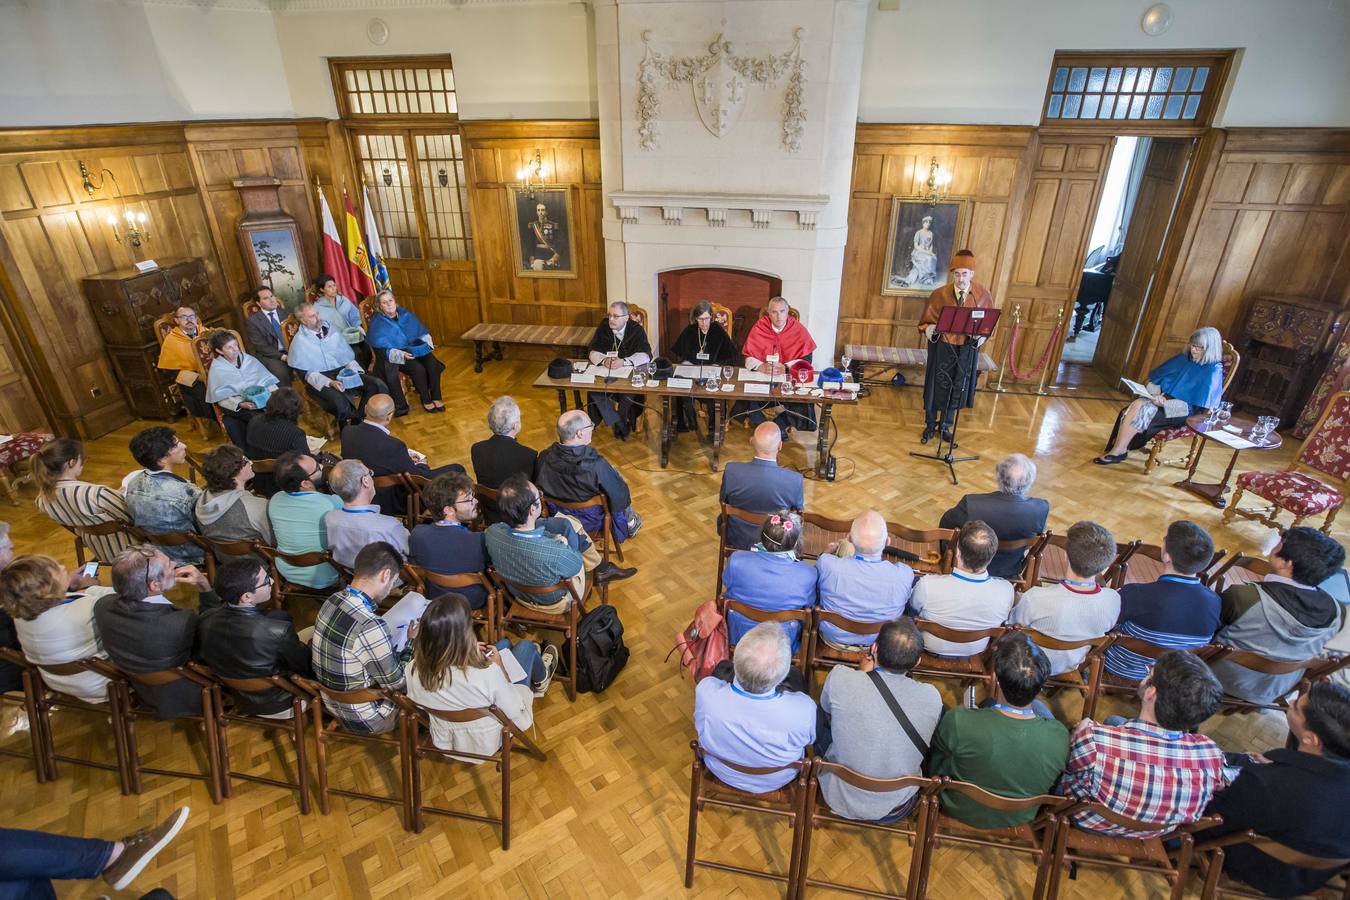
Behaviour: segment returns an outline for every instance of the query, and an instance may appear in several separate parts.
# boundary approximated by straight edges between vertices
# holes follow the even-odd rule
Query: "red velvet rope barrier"
[[[1063,324],[1057,324],[1052,333],[1040,360],[1030,372],[1019,371],[1015,364],[1018,337],[1021,329],[1020,324],[1014,324],[1009,343],[1009,353],[1008,366],[1014,377],[1020,380],[1030,380],[1036,377],[1046,365],[1055,345]]]

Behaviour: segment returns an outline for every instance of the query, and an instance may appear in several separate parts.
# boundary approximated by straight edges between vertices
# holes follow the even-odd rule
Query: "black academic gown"
[[[685,328],[673,345],[670,352],[672,358],[681,363],[696,365],[738,365],[742,362],[739,350],[718,322],[713,321],[706,335],[701,333],[696,323],[692,323]],[[693,400],[689,398],[682,398],[677,407],[677,427],[681,430],[688,430],[696,426],[696,415]],[[710,431],[713,425],[711,411],[713,402],[705,400],[704,405],[708,414]],[[706,358],[700,358],[701,354],[706,354]]]
[[[588,396],[588,403],[593,408],[592,419],[600,418],[624,437],[644,405],[641,398],[627,394],[609,394],[602,392],[591,392]],[[616,352],[620,360],[638,353],[651,354],[651,347],[644,329],[630,319],[626,326],[622,340],[617,341],[607,321],[597,326],[587,350],[603,353]]]

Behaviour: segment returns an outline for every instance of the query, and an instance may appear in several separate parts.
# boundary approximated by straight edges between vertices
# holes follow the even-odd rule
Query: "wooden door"
[[[1141,317],[1150,296],[1162,249],[1173,217],[1180,188],[1194,141],[1189,138],[1154,138],[1150,147],[1124,243],[1119,264],[1106,307],[1093,364],[1108,386],[1117,384],[1122,375],[1137,379],[1141,373],[1137,371],[1136,335]]]
[[[1021,313],[1015,364],[1030,383],[1039,380],[1041,369],[1038,365],[1044,357],[1052,376],[1056,370],[1081,276],[1082,263],[1098,203],[1114,137],[1046,134],[1043,130],[1036,151],[1036,160],[1023,209],[1020,235],[1006,297],[998,298],[1004,317],[998,327],[1010,336],[1015,308]],[[1007,379],[1020,380],[1010,370]]]

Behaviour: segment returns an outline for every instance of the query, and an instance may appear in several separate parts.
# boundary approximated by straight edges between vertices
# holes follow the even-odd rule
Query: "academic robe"
[[[158,368],[176,371],[187,370],[204,375],[201,362],[193,348],[194,337],[189,336],[179,327],[174,327],[165,337],[157,363]]]
[[[701,335],[697,323],[692,323],[685,328],[671,347],[671,357],[680,362],[689,364],[708,365],[736,364],[739,354],[736,347],[720,324],[712,321],[706,335]],[[707,353],[707,359],[697,359],[699,352]]]
[[[643,327],[630,319],[626,324],[622,339],[616,342],[614,334],[607,321],[598,324],[587,350],[603,354],[617,351],[619,359],[625,359],[639,353],[651,354],[651,348],[647,336]]]
[[[950,420],[958,408],[973,407],[976,379],[972,373],[978,362],[978,348],[974,340],[964,335],[942,335],[924,342],[928,352],[925,369],[924,402],[928,424],[934,424],[943,413]],[[955,285],[950,282],[930,293],[917,327],[923,333],[930,324],[936,326],[942,307],[958,305]],[[991,308],[994,304],[992,294],[984,285],[974,281],[959,305],[967,307]],[[957,384],[956,392],[949,393],[953,379]]]
[[[280,381],[256,357],[241,352],[238,365],[232,363],[222,356],[217,356],[212,362],[207,379],[207,400],[230,410],[237,409],[245,389],[257,386],[266,388],[270,391],[275,389]]]
[[[809,360],[817,345],[804,325],[794,318],[789,317],[781,332],[775,332],[767,316],[762,316],[754,325],[747,336],[743,349],[745,357],[763,362],[770,354],[778,353],[779,362],[784,364],[797,360]]]

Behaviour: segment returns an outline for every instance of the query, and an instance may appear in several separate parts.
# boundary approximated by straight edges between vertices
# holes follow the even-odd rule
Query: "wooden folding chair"
[[[202,550],[204,559],[211,554],[199,535],[193,532],[152,532],[136,526],[127,526],[126,530],[143,543],[152,544],[162,549],[191,545]]]
[[[257,544],[258,548],[268,563],[274,584],[274,596],[278,606],[284,606],[287,599],[292,597],[307,598],[321,602],[333,593],[341,589],[344,583],[341,569],[337,567],[328,550],[319,550],[298,554],[291,554],[264,544]],[[338,578],[327,587],[315,588],[289,581],[281,573],[277,561],[283,561],[295,567],[308,567],[325,564],[331,565],[338,574]]]
[[[1022,593],[1037,585],[1036,572],[1041,551],[1050,538],[1050,533],[1046,532],[1020,539],[998,541],[998,552],[1020,550],[1024,551],[1021,575],[1014,579],[1009,579],[1015,590]]]
[[[213,804],[222,803],[223,791],[220,770],[220,752],[216,741],[217,733],[214,723],[214,699],[211,681],[185,666],[150,672],[134,672],[108,665],[116,675],[109,689],[121,691],[120,720],[126,745],[127,769],[133,793],[142,792],[142,775],[147,774],[202,780],[207,783]],[[202,714],[181,716],[173,721],[194,721],[204,736],[205,772],[191,772],[142,766],[138,754],[135,724],[137,719],[146,718],[161,721],[156,711],[138,698],[132,685],[161,686],[170,684],[187,679],[200,689]]]
[[[309,772],[305,739],[306,703],[310,696],[288,679],[276,675],[252,678],[225,678],[198,663],[189,663],[189,668],[213,683],[213,711],[212,724],[216,731],[216,743],[218,747],[222,793],[225,798],[232,797],[231,778],[296,790],[301,814],[310,813]],[[296,759],[296,781],[290,781],[232,771],[227,728],[231,724],[250,726],[273,734],[282,733],[290,740]],[[236,693],[265,691],[274,688],[285,690],[291,697],[291,718],[276,718],[239,712],[234,707]]]
[[[801,832],[796,895],[789,885],[788,900],[801,900],[808,886],[828,888],[849,893],[886,898],[890,900],[912,900],[926,896],[926,837],[935,809],[935,790],[943,780],[916,776],[906,776],[894,778],[872,778],[841,764],[815,759],[810,772]],[[908,877],[902,894],[887,893],[875,888],[861,888],[823,879],[810,879],[810,851],[815,830],[826,826],[845,827],[907,836],[912,846]],[[879,793],[888,793],[913,787],[918,791],[911,810],[904,818],[892,823],[852,819],[838,815],[829,806],[822,793],[819,783],[821,775],[836,777],[858,790]]]
[[[401,473],[387,475],[373,476],[372,480],[377,496],[386,491],[394,490],[402,492],[402,511],[390,514],[409,528],[416,524],[414,513],[416,502],[413,498],[405,475]]]
[[[423,813],[430,813],[500,826],[502,851],[510,850],[511,826],[511,760],[513,751],[519,751],[541,762],[547,760],[547,755],[495,705],[452,711],[434,709],[417,703],[404,695],[395,695],[410,717],[409,738],[410,742],[412,831],[419,833],[424,829]],[[422,759],[436,759],[473,765],[474,770],[481,771],[480,767],[470,761],[493,763],[496,770],[501,772],[501,816],[495,817],[426,805],[422,802],[421,763]],[[476,721],[484,718],[495,718],[501,726],[501,747],[497,753],[489,755],[443,749],[434,744],[431,734],[431,719],[451,723],[462,723]]]
[[[814,675],[816,671],[842,664],[855,668],[865,659],[870,647],[886,621],[864,622],[850,619],[836,612],[817,607],[814,611],[807,672],[809,685],[814,689]],[[825,639],[821,626],[827,623],[852,634],[869,636],[872,640],[867,643],[848,646],[838,645]]]
[[[621,543],[614,540],[612,534],[613,518],[607,497],[603,494],[598,494],[584,501],[576,502],[564,501],[544,495],[544,501],[550,510],[560,510],[575,516],[580,520],[579,512],[585,509],[599,507],[603,512],[602,528],[598,531],[588,531],[587,535],[599,549],[603,560],[608,561],[612,549],[621,563],[624,559]]]
[[[422,490],[431,483],[431,479],[419,474],[409,472],[402,475],[407,493],[407,512],[406,525],[410,530],[422,521],[433,521],[440,516],[432,516],[429,511],[425,509],[422,500]]]
[[[722,593],[723,573],[727,561],[732,553],[739,549],[750,549],[731,546],[728,536],[728,521],[732,516],[758,529],[762,527],[769,514],[765,513],[756,513],[735,507],[723,502],[718,520],[718,536],[719,540],[716,577],[716,592],[719,597]]]
[[[1004,626],[967,630],[951,628],[923,619],[915,619],[915,624],[923,634],[954,643],[971,643],[984,639],[988,642],[982,650],[969,656],[953,658],[938,656],[925,650],[911,674],[915,676],[923,675],[932,678],[957,680],[962,690],[970,683],[984,681],[992,687],[993,682],[992,665],[992,654],[995,641],[1010,629]]]
[[[291,676],[292,680],[311,696],[309,705],[312,716],[312,728],[315,738],[320,810],[326,816],[330,811],[330,794],[379,803],[401,806],[405,829],[411,830],[412,820],[410,778],[411,759],[408,716],[395,691],[382,688],[368,688],[351,691],[338,691],[327,688],[317,681],[299,676]],[[329,782],[328,767],[328,744],[341,742],[394,747],[398,756],[400,776],[399,796],[394,797],[332,787]],[[384,701],[393,704],[398,711],[396,728],[392,732],[379,734],[358,733],[346,730],[338,719],[325,711],[325,701],[349,705]],[[330,717],[325,724],[325,715]]]
[[[106,660],[91,658],[74,662],[54,665],[23,664],[31,667],[32,710],[30,716],[30,728],[37,732],[43,746],[48,781],[58,778],[56,765],[58,761],[117,773],[121,792],[125,795],[133,792],[128,746],[122,726],[124,720],[125,698],[114,688],[118,672]],[[53,709],[75,710],[92,714],[98,721],[110,721],[116,764],[111,764],[86,758],[57,754],[50,715]],[[92,671],[109,679],[106,704],[92,703],[53,689],[42,676],[44,672],[65,677]]]
[[[21,686],[20,690],[0,692],[0,702],[24,707],[29,732],[30,752],[26,753],[7,747],[0,747],[0,755],[32,761],[36,780],[40,783],[45,783],[53,777],[48,769],[45,744],[35,705],[35,699],[40,688],[35,688],[36,669],[18,650],[0,646],[0,662],[11,664],[20,670]]]
[[[1281,696],[1269,702],[1261,703],[1246,700],[1227,693],[1222,696],[1220,713],[1226,716],[1237,713],[1263,709],[1283,712],[1287,708],[1289,695],[1314,681],[1325,679],[1331,674],[1350,665],[1350,655],[1329,658],[1317,657],[1300,660],[1282,660],[1269,657],[1254,651],[1237,649],[1230,646],[1221,645],[1218,650],[1208,661],[1211,667],[1220,662],[1225,661],[1258,673],[1268,675],[1286,675],[1296,672],[1303,672],[1299,685],[1293,686]]]
[[[809,607],[796,609],[771,611],[758,608],[729,597],[721,596],[718,601],[718,605],[730,628],[729,614],[737,613],[757,624],[765,622],[777,622],[787,630],[785,623],[794,622],[800,623],[798,647],[792,654],[792,664],[805,675],[809,675],[810,641],[814,609]],[[735,644],[731,643],[728,648],[729,655],[734,656]]]
[[[568,650],[567,657],[566,689],[569,701],[575,701],[577,690],[577,623],[586,612],[585,597],[578,596],[569,579],[556,584],[542,587],[525,585],[510,581],[494,571],[492,575],[506,587],[502,594],[504,607],[500,615],[501,630],[513,625],[561,632]],[[558,613],[543,612],[517,597],[517,593],[527,596],[542,596],[562,590],[570,600],[566,609]],[[593,586],[588,580],[586,596],[590,595]]]
[[[1063,535],[1047,532],[1038,554],[1036,564],[1036,584],[1053,584],[1072,576],[1067,553],[1067,535]],[[1101,586],[1111,586],[1117,578],[1118,574],[1138,547],[1139,541],[1125,543],[1117,542],[1117,556],[1103,573],[1099,574],[1095,579]]]
[[[1319,857],[1304,853],[1249,829],[1199,843],[1193,851],[1205,878],[1200,896],[1202,900],[1223,896],[1250,898],[1265,898],[1269,895],[1230,880],[1221,880],[1226,846],[1248,845],[1289,866],[1317,871],[1333,871],[1350,868],[1350,858],[1333,858]],[[1350,877],[1339,895],[1350,900]]]
[[[1079,800],[1060,811],[1047,895],[1052,900],[1058,896],[1062,869],[1066,866],[1086,865],[1159,874],[1169,881],[1171,900],[1182,900],[1193,855],[1195,833],[1222,824],[1218,816],[1208,816],[1166,829],[1162,833],[1149,836],[1119,836],[1077,828],[1071,818],[1081,812],[1094,813],[1117,827],[1145,835],[1159,831],[1159,824],[1126,817],[1099,803]]]
[[[423,567],[409,564],[404,567],[410,576],[407,580],[410,589],[426,594],[426,585],[432,585],[450,591],[469,586],[481,586],[487,593],[487,603],[483,608],[472,611],[472,619],[485,626],[484,635],[487,642],[492,643],[502,638],[501,616],[503,603],[500,588],[484,573],[466,573],[451,575],[440,574]]]
[[[77,565],[82,567],[86,562],[86,550],[91,546],[86,539],[90,537],[106,537],[121,533],[129,536],[138,541],[140,540],[133,532],[130,523],[115,520],[111,520],[90,526],[66,526],[75,536],[75,550]],[[104,564],[111,564],[112,560],[100,560]]]
[[[793,900],[797,893],[803,818],[805,809],[810,761],[804,758],[783,766],[757,767],[744,766],[710,754],[695,740],[690,743],[693,751],[685,874],[685,888],[692,888],[695,868],[702,867],[745,875],[786,884],[788,900]],[[706,805],[786,818],[792,829],[791,849],[787,871],[781,874],[697,857],[697,818]],[[769,775],[789,770],[797,773],[784,787],[765,793],[752,793],[735,788],[718,779],[708,768],[705,758],[714,759],[723,766],[746,775]]]
[[[1139,543],[1123,565],[1118,570],[1111,586],[1118,590],[1128,584],[1155,582],[1164,573],[1165,567],[1162,558],[1163,547],[1156,545]],[[1207,567],[1196,575],[1202,585],[1212,585],[1215,576],[1228,552],[1224,549],[1217,549]]]
[[[251,555],[266,563],[266,558],[261,546],[261,542],[256,540],[222,540],[200,535],[199,541],[206,550],[206,566],[208,579],[214,583],[219,567],[233,560]]]
[[[1148,660],[1150,667],[1158,658],[1174,649],[1120,633],[1115,633],[1112,647],[1130,652]],[[1115,694],[1135,696],[1140,682],[1121,677],[1104,670],[1100,680],[1099,694]],[[1216,644],[1207,644],[1197,647],[1187,648],[1188,652],[1193,653],[1206,662],[1219,653],[1222,647]]]
[[[475,482],[474,491],[477,498],[481,514],[478,520],[473,525],[474,530],[484,530],[489,525],[501,520],[500,513],[497,506],[498,491]]]
[[[1083,694],[1082,718],[1093,718],[1100,690],[1103,671],[1103,658],[1106,651],[1116,639],[1117,635],[1113,633],[1102,637],[1073,641],[1062,640],[1042,633],[1034,629],[1020,629],[1032,643],[1044,650],[1069,651],[1089,648],[1087,655],[1079,666],[1071,671],[1051,676],[1043,687],[1051,692],[1063,689],[1072,690]]]
[[[932,864],[933,851],[942,843],[984,847],[1031,855],[1038,868],[1032,895],[1033,900],[1040,900],[1045,894],[1054,857],[1054,844],[1061,811],[1077,802],[1072,798],[1047,794],[1021,798],[1005,797],[969,783],[943,777],[935,795],[933,815],[926,832],[928,846],[921,883],[926,887]],[[1036,812],[1031,821],[1020,825],[992,829],[973,826],[940,811],[942,794],[958,794],[987,808],[1004,812]]]
[[[1218,593],[1238,585],[1259,582],[1274,571],[1268,560],[1237,552],[1212,574],[1207,584]]]

